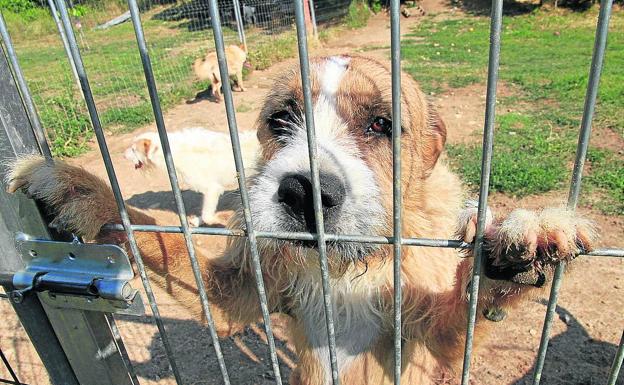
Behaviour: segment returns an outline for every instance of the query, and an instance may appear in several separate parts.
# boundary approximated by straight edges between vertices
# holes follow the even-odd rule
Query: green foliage
[[[567,178],[566,161],[574,151],[574,141],[558,133],[552,132],[539,123],[539,118],[517,113],[509,113],[499,117],[499,126],[496,132],[496,137],[494,147],[491,180],[491,190],[505,193],[515,196],[523,196],[536,193],[543,193],[561,187]],[[480,182],[481,160],[481,145],[461,146],[463,145],[450,146],[448,151],[451,163],[459,172],[467,183],[477,189]]]
[[[13,12],[14,13],[19,13],[26,12],[34,8],[35,8],[35,4],[30,0],[0,0],[0,10]]]
[[[345,18],[344,22],[347,27],[352,28],[361,28],[367,25],[370,14],[370,10],[366,2],[355,0],[351,2],[349,7],[347,16]]]
[[[82,100],[73,95],[70,87],[60,94],[41,101],[39,105],[39,112],[42,123],[46,129],[51,142],[52,153],[56,156],[75,156],[80,154],[86,150],[88,141],[92,136],[91,123]]]
[[[382,11],[382,7],[381,0],[371,0],[370,3],[370,7],[372,11],[376,14]]]
[[[599,208],[608,213],[615,214],[624,215],[624,158],[615,156],[613,152],[602,149],[592,149],[588,154],[588,159],[591,169],[591,171],[584,181],[589,183],[589,187],[594,188],[602,192],[607,196],[596,203]]]
[[[296,35],[294,32],[288,32],[266,42],[261,42],[258,44],[250,45],[249,51],[247,57],[254,69],[259,70],[267,69],[268,68],[275,63],[295,56],[297,48]]]
[[[560,106],[559,113],[567,119],[579,120],[582,111],[593,47],[597,9],[584,12],[553,13],[546,11],[538,11],[527,15],[504,17],[500,63],[500,79],[519,87],[532,103],[554,98]],[[486,82],[489,36],[489,18],[471,17],[439,21],[431,19],[422,22],[413,33],[404,40],[403,55],[407,63],[405,69],[424,85],[427,92],[443,86],[462,87],[470,84]],[[601,80],[596,120],[605,126],[617,130],[624,135],[624,115],[620,112],[624,96],[624,73],[621,69],[624,62],[624,14],[616,11],[612,16],[608,47]]]
[[[82,17],[86,15],[88,11],[88,7],[81,5],[75,5],[75,6],[69,9],[68,11],[71,17]]]

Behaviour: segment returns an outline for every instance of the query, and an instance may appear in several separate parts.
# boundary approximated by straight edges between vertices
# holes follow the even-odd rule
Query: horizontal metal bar
[[[447,239],[413,238],[402,238],[402,245],[408,246],[471,249],[474,245],[462,241]],[[345,235],[328,233],[326,235],[326,241],[331,242],[354,242],[378,244],[394,244],[394,238],[390,236]],[[317,239],[316,234],[305,232],[276,232],[256,231],[254,235],[258,238],[292,240],[313,241]],[[227,236],[243,237],[247,236],[247,232],[243,230],[235,230],[223,228],[204,227],[190,228],[192,234]],[[132,231],[145,232],[183,233],[182,227],[178,226],[142,225],[130,225]],[[585,253],[579,253],[578,256],[590,256],[615,257],[624,258],[624,249],[610,248],[601,248]],[[122,225],[118,224],[108,224],[102,229],[112,231],[124,231]]]

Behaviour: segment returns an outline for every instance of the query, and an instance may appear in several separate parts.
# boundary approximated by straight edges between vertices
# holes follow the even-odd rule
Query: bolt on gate
[[[167,134],[149,53],[136,0],[127,0],[152,107],[181,226],[133,225],[130,221],[111,159],[89,81],[64,0],[48,0],[60,13],[59,28],[66,44],[68,58],[74,65],[105,167],[123,223],[108,225],[111,230],[125,231],[176,382],[183,383],[134,235],[136,231],[183,233],[223,381],[230,385],[227,365],[222,353],[192,240],[194,234],[246,237],[249,243],[258,293],[275,381],[278,385],[282,383],[257,246],[257,238],[272,238],[318,242],[319,257],[330,358],[332,383],[336,385],[340,383],[335,341],[335,328],[331,302],[326,242],[356,242],[394,245],[394,384],[401,384],[401,246],[457,248],[474,248],[474,264],[468,311],[468,321],[461,384],[468,385],[478,296],[493,141],[503,5],[503,0],[492,0],[488,77],[476,240],[473,244],[443,239],[407,238],[401,232],[401,192],[400,101],[401,93],[400,60],[399,0],[390,1],[391,26],[393,189],[393,236],[326,234],[324,229],[308,59],[307,37],[303,0],[294,0],[297,35],[317,233],[267,232],[255,229],[251,213],[231,88],[227,81],[223,86],[226,112],[244,214],[245,230],[189,226]],[[27,295],[35,287],[29,286],[16,290],[14,284],[28,259],[21,249],[40,250],[44,253],[78,255],[99,262],[88,255],[101,254],[103,246],[82,245],[75,238],[70,244],[46,224],[33,201],[21,196],[10,196],[2,192],[0,197],[3,226],[0,231],[0,249],[4,256],[0,263],[0,280],[19,318],[41,358],[53,384],[139,384],[112,314],[123,310],[114,301],[140,300],[124,281],[108,283],[117,289],[101,290],[100,296],[107,294],[112,306],[75,303],[60,307],[51,305],[45,294]],[[46,139],[4,21],[0,14],[0,31],[2,38],[0,61],[0,144],[3,160],[10,160],[21,154],[37,152],[51,158]],[[568,209],[575,210],[579,198],[583,166],[586,157],[606,43],[612,0],[602,0],[578,144],[568,199]],[[560,262],[554,273],[533,379],[533,385],[539,385],[548,346],[551,327],[565,266]],[[217,0],[209,0],[209,9],[221,78],[228,79],[228,72]],[[624,333],[605,384],[615,385],[624,357]],[[623,249],[599,249],[583,255],[624,258]],[[114,255],[124,265],[128,256],[120,249],[105,252]],[[0,382],[21,384],[2,353],[3,363],[8,366],[13,379]],[[18,251],[13,246],[15,232],[25,232],[33,237],[18,236]],[[60,241],[42,241],[37,238]]]

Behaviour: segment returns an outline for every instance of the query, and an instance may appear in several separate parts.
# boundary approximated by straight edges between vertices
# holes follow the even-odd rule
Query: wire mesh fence
[[[256,230],[253,226],[231,89],[227,84],[223,90],[244,215],[244,230],[189,227],[163,120],[163,110],[167,105],[167,96],[175,86],[192,89],[192,83],[174,84],[166,81],[190,68],[190,61],[204,50],[206,35],[213,39],[218,56],[224,59],[226,43],[239,40],[241,21],[235,21],[237,12],[245,24],[255,25],[260,30],[280,31],[282,24],[263,27],[261,3],[242,3],[241,8],[237,10],[214,0],[206,4],[195,2],[182,4],[178,10],[169,9],[164,16],[156,17],[157,6],[129,1],[132,36],[139,49],[128,47],[128,57],[136,57],[136,62],[129,61],[109,72],[98,67],[102,63],[90,63],[89,52],[116,50],[111,57],[111,63],[120,54],[119,47],[111,47],[82,32],[83,23],[91,23],[76,17],[72,20],[66,4],[61,0],[56,3],[59,9],[60,21],[67,33],[67,47],[75,70],[75,78],[70,64],[65,79],[70,84],[79,81],[82,92],[75,104],[86,102],[89,120],[84,124],[93,126],[123,223],[108,227],[126,232],[134,256],[176,380],[181,380],[158,310],[134,235],[135,230],[183,233],[201,298],[202,306],[210,327],[216,358],[219,362],[224,383],[229,384],[227,364],[223,359],[191,239],[193,234],[209,234],[247,237],[276,384],[282,383],[269,314],[257,244],[257,238],[271,238],[315,241],[318,245],[332,382],[335,385],[340,383],[335,336],[333,310],[325,245],[330,241],[394,244],[394,384],[401,384],[402,353],[401,316],[401,251],[403,246],[474,248],[475,254],[461,384],[468,384],[479,288],[481,252],[483,245],[489,174],[491,161],[503,1],[493,0],[486,119],[483,143],[482,183],[479,198],[478,224],[475,245],[470,245],[453,240],[406,238],[401,234],[400,133],[401,93],[400,64],[399,0],[391,3],[392,78],[393,130],[393,236],[326,234],[324,230],[311,88],[303,1],[296,1],[293,5],[272,7],[270,12],[296,26],[305,109],[309,156],[317,233],[265,232]],[[154,117],[159,133],[181,226],[147,226],[131,225],[107,147],[103,126],[114,126],[116,121],[108,115],[108,111]],[[579,196],[582,168],[587,150],[612,1],[604,0],[601,9],[581,131],[568,203],[569,209],[574,210]],[[157,37],[161,27],[156,21],[152,30],[152,20],[181,21],[189,18],[179,16],[192,10],[203,17],[197,20],[182,23],[184,29],[204,35],[170,42],[163,36],[162,41],[148,46],[146,40],[151,33]],[[532,384],[539,384],[549,338],[550,326],[564,267],[563,262],[556,269]],[[143,114],[139,109],[132,112],[119,112],[133,102],[127,100],[106,102],[106,89],[118,99],[130,86],[137,86],[137,91],[127,93],[135,96],[143,93],[147,82],[147,95],[143,102],[149,113]],[[181,44],[192,50],[197,43],[197,54],[189,56],[185,66],[166,65],[166,60]],[[615,383],[623,359],[621,342],[609,376],[608,384]],[[599,249],[585,255],[624,257],[623,250]],[[133,74],[119,83],[107,83],[108,79],[120,76],[118,69]],[[222,78],[229,78],[226,60],[220,60],[219,67]],[[43,87],[31,81],[30,85],[36,101]],[[171,72],[158,72],[160,68],[171,68]],[[127,116],[121,121],[126,122],[130,120]],[[40,113],[45,122],[45,113]],[[125,38],[116,36],[121,42]]]
[[[144,87],[140,56],[136,50],[132,25],[124,2],[114,1],[96,2],[85,0],[68,3],[68,12],[86,68],[92,75],[94,97],[99,109],[102,121],[110,132],[128,131],[153,122],[149,97]],[[73,156],[85,150],[87,141],[91,138],[90,123],[72,60],[67,53],[67,37],[53,1],[47,1],[31,23],[22,24],[12,19],[6,20],[17,52],[41,120],[46,128],[54,155]],[[206,96],[210,81],[198,79],[193,72],[193,63],[215,49],[207,0],[179,1],[159,1],[145,0],[138,5],[154,65],[154,75],[159,87],[162,105],[165,110],[198,96]],[[219,17],[226,45],[247,43],[249,60],[256,69],[266,68],[271,62],[271,55],[290,54],[278,52],[287,44],[294,41],[294,4],[292,0],[218,0]],[[336,21],[346,14],[350,2],[343,0],[324,0],[313,4],[322,23]]]

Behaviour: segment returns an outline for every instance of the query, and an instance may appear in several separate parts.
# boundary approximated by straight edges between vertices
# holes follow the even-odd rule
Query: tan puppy
[[[391,235],[392,229],[391,73],[386,65],[365,57],[334,56],[315,59],[310,63],[325,230],[330,233]],[[392,384],[393,372],[393,289],[392,246],[332,242],[327,245],[336,331],[336,342],[339,373],[343,384]],[[473,261],[454,249],[404,247],[402,261],[403,383],[414,385],[432,384],[442,368],[454,368],[461,360],[464,344],[469,287]],[[482,312],[494,308],[507,308],[541,290],[558,261],[571,261],[578,249],[589,249],[594,233],[589,223],[562,209],[548,209],[538,212],[516,210],[502,221],[488,216],[485,238],[484,268],[475,335],[478,343],[493,323],[485,319]],[[257,124],[262,150],[261,170],[250,183],[250,204],[256,229],[270,231],[315,231],[300,75],[296,66],[277,80],[262,109]],[[463,208],[460,182],[439,159],[445,140],[445,127],[412,78],[403,73],[402,97],[402,166],[403,236],[408,237],[447,238],[456,230],[458,238],[473,241],[476,218],[475,207]],[[298,366],[292,374],[289,384],[324,385],[332,383],[317,248],[313,243],[268,239],[258,240],[269,310],[292,316],[291,331],[299,356]],[[58,223],[87,238],[126,245],[125,233],[100,231],[103,224],[120,221],[111,191],[105,183],[83,170],[60,162],[48,163],[38,157],[26,157],[12,166],[9,189],[22,188],[51,208]],[[219,259],[202,258],[203,276],[212,300],[224,314],[239,322],[254,322],[261,316],[248,246],[244,238],[233,238]],[[135,233],[145,262],[172,285],[169,292],[200,316],[201,309],[194,290],[182,285],[193,280],[181,234]],[[152,219],[132,210],[133,223],[154,223]],[[244,215],[237,213],[233,226],[239,226]]]
[[[210,52],[203,58],[199,58],[194,62],[193,67],[194,72],[197,78],[201,80],[210,80],[214,95],[217,102],[221,102],[221,94],[220,89],[222,85],[217,56],[216,52]],[[241,92],[245,90],[243,80],[242,72],[247,56],[247,54],[243,48],[236,45],[230,45],[225,47],[226,56],[228,67],[229,76],[236,76],[236,82]]]
[[[218,223],[219,219],[215,215],[219,198],[225,191],[227,187],[234,187],[236,183],[236,172],[229,134],[196,127],[192,127],[168,133],[169,142],[178,177],[192,190],[202,193],[203,199],[201,218],[191,218],[189,222],[193,225]],[[146,171],[156,168],[162,172],[167,172],[165,161],[158,134],[154,132],[148,132],[137,136],[130,147],[124,152],[124,156],[134,164],[135,169]],[[259,143],[255,131],[241,131],[239,135],[243,160],[248,175],[253,175],[259,151]]]

